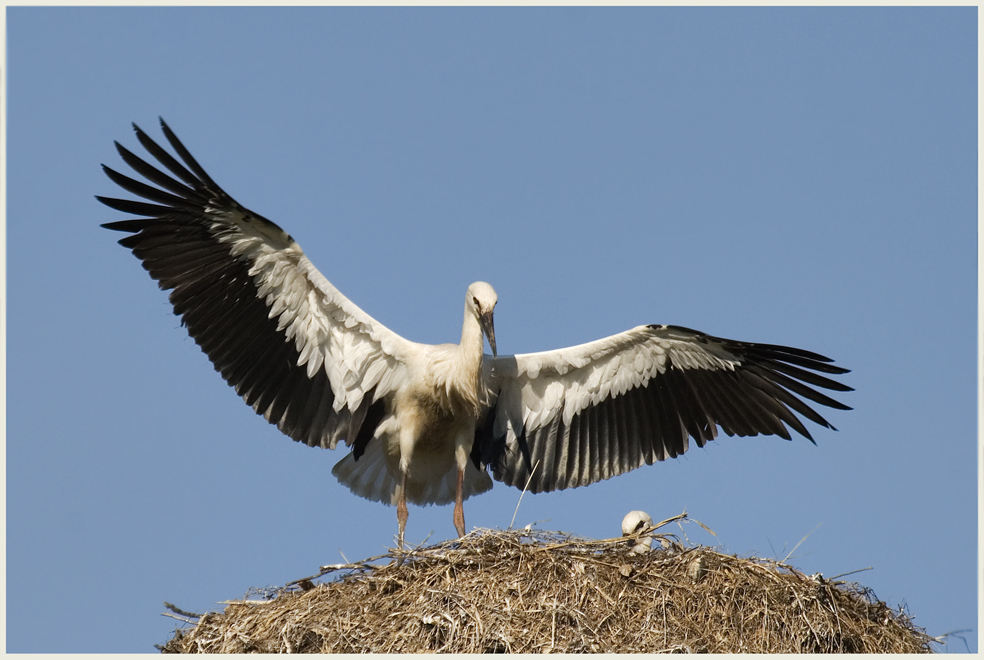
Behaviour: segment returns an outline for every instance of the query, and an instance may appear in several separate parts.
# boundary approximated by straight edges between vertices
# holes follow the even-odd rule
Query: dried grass
[[[671,535],[656,535],[663,546],[643,555],[630,554],[627,539],[589,540],[553,532],[477,530],[463,538],[404,553],[396,551],[360,563],[324,567],[319,575],[299,580],[260,599],[229,602],[223,613],[192,615],[170,607],[196,626],[178,631],[162,650],[166,652],[386,652],[501,652],[524,653],[557,652],[791,652],[928,652],[934,639],[913,625],[905,613],[893,611],[861,585],[804,575],[781,562],[726,555],[705,547],[684,547]],[[316,585],[314,580],[340,570],[338,579]]]

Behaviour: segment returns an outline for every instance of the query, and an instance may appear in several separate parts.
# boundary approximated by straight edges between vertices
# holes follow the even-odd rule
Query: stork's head
[[[630,535],[639,532],[648,526],[651,526],[653,522],[651,516],[645,511],[632,511],[625,515],[622,522],[622,530],[623,536]]]
[[[466,295],[466,307],[478,320],[485,336],[488,340],[493,356],[497,356],[493,320],[493,313],[497,300],[497,295],[492,286],[484,282],[475,282],[469,286]]]

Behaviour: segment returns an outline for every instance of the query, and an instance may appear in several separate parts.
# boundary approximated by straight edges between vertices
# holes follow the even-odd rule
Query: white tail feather
[[[390,472],[386,457],[383,441],[374,439],[368,443],[362,456],[357,461],[350,452],[332,468],[332,474],[355,494],[369,500],[395,506],[397,502],[397,486],[401,475]],[[452,469],[436,481],[418,481],[408,478],[406,498],[408,502],[419,505],[435,504],[442,505],[454,502],[456,487],[456,469]],[[494,483],[486,471],[477,469],[469,460],[466,466],[463,487],[463,499],[488,491]]]

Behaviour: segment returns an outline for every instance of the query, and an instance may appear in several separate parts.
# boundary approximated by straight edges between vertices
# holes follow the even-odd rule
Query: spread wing
[[[496,480],[524,489],[528,481],[531,493],[583,486],[686,452],[692,437],[700,447],[716,437],[718,426],[729,436],[774,435],[791,439],[786,424],[813,442],[797,414],[822,426],[834,428],[803,399],[836,409],[850,409],[814,388],[851,392],[851,388],[820,374],[843,374],[849,372],[819,354],[794,348],[734,341],[675,326],[649,325],[576,347],[532,354],[487,358],[484,373],[492,399],[483,425],[478,429],[472,459],[490,467]]]
[[[171,290],[169,298],[175,312],[216,369],[249,405],[293,440],[332,449],[340,438],[364,448],[385,412],[383,397],[393,390],[405,371],[405,359],[414,345],[383,326],[347,299],[311,264],[297,243],[277,225],[240,205],[211,179],[162,120],[161,129],[181,163],[134,125],[138,141],[157,162],[154,166],[116,143],[121,158],[147,182],[135,180],[103,165],[104,172],[121,188],[147,201],[96,197],[109,207],[139,217],[102,226],[131,234],[118,242],[132,251],[163,290]]]

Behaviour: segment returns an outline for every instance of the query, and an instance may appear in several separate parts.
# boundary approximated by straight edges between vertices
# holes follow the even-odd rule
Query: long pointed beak
[[[493,313],[491,310],[480,314],[479,319],[483,332],[488,340],[493,356],[497,357],[493,318]]]

